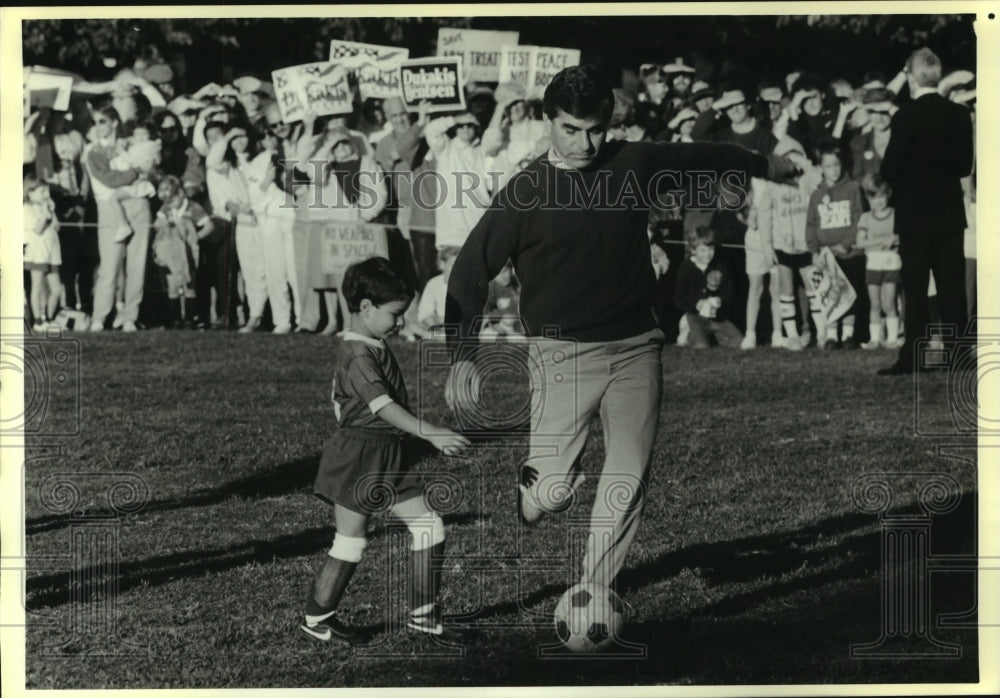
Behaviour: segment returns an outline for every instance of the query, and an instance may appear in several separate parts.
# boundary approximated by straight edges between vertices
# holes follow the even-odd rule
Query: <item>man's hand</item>
[[[445,400],[450,409],[458,416],[468,412],[473,412],[478,409],[481,397],[481,377],[474,362],[462,360],[455,363],[450,370],[445,389]]]

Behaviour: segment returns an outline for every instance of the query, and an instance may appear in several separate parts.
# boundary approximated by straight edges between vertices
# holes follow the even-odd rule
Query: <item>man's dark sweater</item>
[[[517,175],[498,194],[471,233],[456,260],[449,279],[445,322],[459,328],[459,335],[448,338],[451,345],[474,335],[474,320],[482,315],[489,284],[510,257],[522,286],[520,310],[530,336],[551,336],[554,327],[558,337],[584,342],[608,342],[632,337],[657,327],[652,310],[659,303],[647,236],[649,189],[690,189],[695,172],[716,175],[722,195],[735,201],[743,197],[751,177],[781,177],[793,167],[786,159],[758,155],[736,146],[720,144],[675,144],[606,142],[592,166],[582,170],[559,169],[543,154]]]

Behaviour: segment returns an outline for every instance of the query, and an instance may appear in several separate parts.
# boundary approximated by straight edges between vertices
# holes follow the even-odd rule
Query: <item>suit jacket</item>
[[[896,233],[901,236],[940,231],[963,231],[966,225],[961,179],[971,173],[973,162],[973,144],[971,119],[968,109],[935,93],[922,96],[898,111],[892,120],[890,140],[880,170],[882,177],[892,186]]]

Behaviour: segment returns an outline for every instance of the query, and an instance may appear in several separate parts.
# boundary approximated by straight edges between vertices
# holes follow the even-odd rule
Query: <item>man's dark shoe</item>
[[[325,642],[335,641],[351,645],[363,643],[367,639],[363,633],[338,620],[334,614],[314,625],[305,624],[301,625],[302,630],[312,637]]]

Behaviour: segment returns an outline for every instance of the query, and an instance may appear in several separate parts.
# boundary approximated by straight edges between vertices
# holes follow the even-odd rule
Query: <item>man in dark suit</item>
[[[895,231],[899,238],[902,263],[902,285],[905,296],[905,342],[894,365],[878,370],[879,375],[911,374],[920,367],[915,352],[915,341],[927,336],[929,272],[933,270],[943,323],[955,328],[956,336],[963,337],[969,320],[965,295],[963,240],[966,223],[961,179],[971,173],[973,161],[972,125],[969,110],[938,95],[937,87],[941,77],[940,59],[926,47],[911,54],[905,69],[912,102],[900,109],[893,119],[890,138],[881,167],[881,176],[892,186],[895,211]]]

